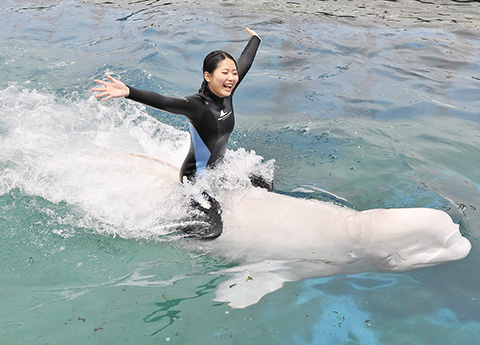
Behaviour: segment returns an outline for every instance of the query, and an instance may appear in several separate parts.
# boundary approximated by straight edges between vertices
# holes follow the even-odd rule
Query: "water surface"
[[[296,2],[246,1],[201,1],[73,2],[6,0],[1,7],[0,127],[0,254],[0,338],[10,344],[194,344],[475,344],[480,342],[478,258],[479,218],[479,103],[480,64],[479,4],[472,1],[372,1],[362,5],[349,1]],[[255,168],[272,174],[272,159],[277,192],[331,201],[327,191],[343,198],[357,210],[381,207],[430,207],[447,210],[461,226],[462,233],[473,243],[472,253],[463,261],[401,274],[371,272],[354,275],[342,275],[289,283],[251,307],[236,310],[212,300],[216,286],[228,278],[208,273],[233,265],[221,258],[186,249],[165,236],[165,220],[176,218],[181,209],[158,203],[156,180],[122,160],[124,152],[140,153],[180,164],[189,145],[185,119],[121,100],[101,104],[91,97],[92,79],[109,72],[132,85],[176,97],[195,93],[201,83],[201,60],[212,49],[226,49],[237,57],[248,40],[246,25],[256,30],[263,40],[254,65],[235,96],[237,125],[230,141],[230,156],[244,164],[239,178]]]

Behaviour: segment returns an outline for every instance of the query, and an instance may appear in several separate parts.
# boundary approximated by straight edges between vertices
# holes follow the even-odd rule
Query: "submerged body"
[[[239,192],[222,200],[224,207],[225,232],[212,246],[210,250],[241,264],[220,273],[230,275],[231,279],[221,284],[217,289],[216,300],[227,302],[233,307],[244,307],[256,303],[266,294],[282,287],[284,282],[344,273],[356,273],[370,271],[406,271],[431,266],[462,259],[467,256],[471,248],[470,242],[460,234],[459,228],[446,212],[427,208],[375,209],[358,212],[352,209],[320,201],[300,199],[278,194],[256,188]]]
[[[218,286],[216,300],[228,302],[232,307],[245,307],[255,303],[266,294],[281,288],[284,282],[331,275],[341,273],[355,273],[369,271],[406,271],[462,259],[467,256],[471,248],[470,242],[460,234],[459,227],[444,211],[425,208],[377,209],[358,211],[326,202],[296,198],[271,192],[261,188],[250,187],[218,192],[217,197],[223,208],[224,233],[219,238],[209,242],[189,241],[183,245],[196,249],[202,249],[240,265],[218,273],[230,275],[231,279]],[[173,184],[177,169],[160,161],[155,161],[155,173],[164,185]],[[145,157],[143,164],[152,160]]]

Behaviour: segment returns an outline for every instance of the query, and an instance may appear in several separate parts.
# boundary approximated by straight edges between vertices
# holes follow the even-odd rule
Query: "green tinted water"
[[[343,1],[314,4],[307,2],[245,3],[213,2],[145,3],[51,2],[7,1],[1,11],[0,130],[0,221],[0,339],[7,344],[395,344],[475,344],[480,341],[478,260],[479,204],[479,78],[478,4],[445,1],[435,6],[419,2],[375,2],[362,6]],[[424,206],[448,210],[473,244],[472,253],[463,261],[407,273],[368,273],[327,277],[290,283],[249,308],[237,310],[213,301],[216,286],[228,277],[209,274],[232,264],[220,258],[183,248],[176,240],[164,236],[160,223],[169,214],[175,218],[175,209],[158,203],[156,186],[146,174],[127,165],[115,155],[119,152],[139,152],[180,164],[188,144],[184,119],[121,101],[102,105],[91,98],[92,79],[111,71],[133,85],[181,97],[195,92],[201,82],[200,65],[205,54],[220,47],[238,55],[247,39],[244,27],[248,25],[258,31],[263,41],[254,65],[235,98],[237,125],[230,143],[232,155],[249,167],[257,159],[238,150],[254,150],[266,160],[275,159],[275,185],[279,192],[326,200],[325,190],[343,198],[358,210],[380,207]]]

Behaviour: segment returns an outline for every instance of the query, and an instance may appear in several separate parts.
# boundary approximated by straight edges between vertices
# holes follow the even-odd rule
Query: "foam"
[[[159,173],[160,165],[152,168],[140,159],[133,159],[129,154],[140,154],[159,159],[179,168],[188,150],[189,138],[187,133],[160,122],[147,114],[144,106],[121,100],[102,104],[92,97],[85,99],[73,94],[69,99],[56,97],[50,93],[26,89],[16,84],[0,91],[0,110],[2,114],[0,141],[2,147],[0,161],[3,171],[0,180],[0,193],[4,194],[15,188],[28,195],[39,196],[55,203],[65,202],[83,211],[85,223],[97,231],[129,238],[150,238],[168,234],[173,226],[184,219],[188,211],[184,187],[177,185],[166,185]],[[273,177],[273,162],[263,163],[262,157],[242,149],[235,152],[229,150],[223,166],[210,174],[206,184],[218,186],[220,179],[223,185],[232,188],[239,182],[246,184],[250,173],[262,170]]]

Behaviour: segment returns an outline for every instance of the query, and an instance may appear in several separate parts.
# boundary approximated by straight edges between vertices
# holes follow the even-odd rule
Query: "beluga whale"
[[[324,201],[294,197],[251,186],[241,186],[237,188],[215,189],[215,198],[221,203],[224,232],[215,240],[185,240],[184,245],[194,250],[203,250],[216,256],[224,258],[237,265],[211,274],[229,275],[230,279],[219,284],[214,300],[228,303],[232,308],[243,308],[255,304],[265,295],[281,288],[284,283],[339,274],[350,274],[371,271],[402,272],[441,264],[465,258],[470,251],[471,245],[468,239],[462,236],[459,227],[445,211],[428,208],[407,208],[373,209],[358,211],[352,208]],[[128,159],[154,174],[163,186],[178,185],[178,168],[161,160],[139,155],[128,155]]]

